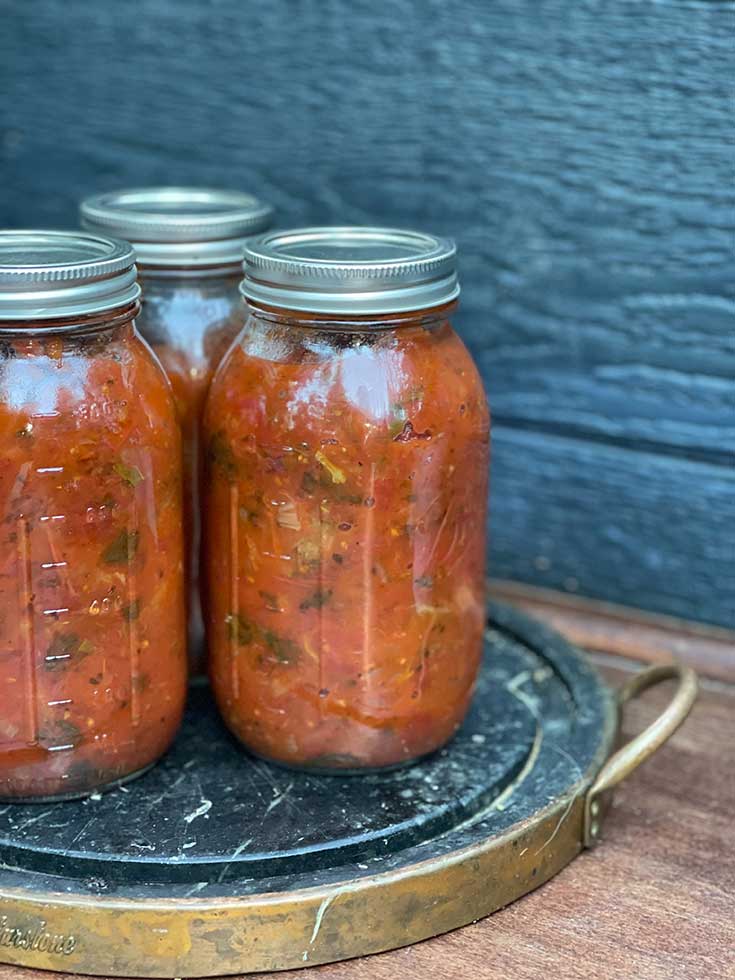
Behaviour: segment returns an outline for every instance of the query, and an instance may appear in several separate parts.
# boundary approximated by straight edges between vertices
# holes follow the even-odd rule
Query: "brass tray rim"
[[[609,769],[625,750],[612,754],[619,728],[621,702],[661,680],[679,679],[679,690],[664,714],[629,745],[639,747],[623,776],[654,751],[686,717],[697,691],[694,673],[677,665],[644,671],[618,694],[606,685],[596,669],[587,662],[602,696],[602,725],[597,750],[586,771],[553,801],[499,833],[450,852],[389,871],[288,891],[202,899],[93,896],[71,892],[40,892],[0,884],[0,962],[65,972],[113,976],[200,977],[305,967],[403,947],[462,926],[494,912],[549,880],[592,842],[589,838],[590,802],[594,802],[597,825],[602,817],[597,797]],[[584,654],[551,630],[530,621],[568,655],[584,660]],[[499,799],[510,796],[534,768],[531,759]],[[38,948],[39,927],[54,940],[51,950]],[[671,722],[662,734],[661,718],[668,714]],[[6,942],[8,932],[14,930],[16,942]]]

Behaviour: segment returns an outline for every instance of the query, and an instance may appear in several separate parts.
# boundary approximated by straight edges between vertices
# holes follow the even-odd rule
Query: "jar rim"
[[[251,240],[245,248],[244,277],[240,289],[246,299],[269,306],[326,314],[361,315],[406,312],[439,306],[456,299],[460,291],[456,268],[456,245],[452,239],[404,229],[351,226],[308,228],[271,232]]]
[[[119,190],[92,195],[80,203],[80,220],[83,228],[117,236],[132,242],[139,262],[148,267],[202,267],[241,263],[247,238],[268,228],[272,222],[274,208],[252,195],[241,191],[201,187],[173,186],[154,186]]]
[[[65,319],[121,308],[136,302],[141,292],[138,282],[133,249],[127,242],[87,233],[29,229],[24,230],[0,231],[0,321],[23,321]]]

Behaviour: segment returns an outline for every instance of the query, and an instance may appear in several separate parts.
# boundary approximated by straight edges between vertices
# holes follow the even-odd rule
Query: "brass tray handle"
[[[600,839],[602,807],[600,797],[617,785],[662,746],[682,724],[691,710],[696,698],[698,686],[695,672],[687,666],[675,662],[670,664],[651,667],[635,675],[618,691],[618,703],[620,711],[627,702],[651,687],[668,680],[678,680],[678,685],[671,701],[662,713],[643,731],[623,746],[606,761],[589,791],[585,800],[584,845],[591,848]]]

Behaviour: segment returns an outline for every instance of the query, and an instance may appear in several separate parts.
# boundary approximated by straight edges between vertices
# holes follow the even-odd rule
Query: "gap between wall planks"
[[[567,594],[500,579],[491,579],[487,585],[490,598],[512,604],[557,630],[578,646],[590,651],[651,663],[660,663],[676,659],[693,667],[701,677],[735,684],[735,631],[715,627]]]

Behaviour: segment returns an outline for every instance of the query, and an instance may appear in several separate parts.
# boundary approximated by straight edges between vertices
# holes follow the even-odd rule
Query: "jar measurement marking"
[[[71,697],[44,697],[38,671],[40,665],[46,672],[65,668],[66,664],[73,659],[71,653],[46,653],[39,665],[37,650],[39,639],[36,631],[35,616],[39,613],[45,617],[57,617],[71,612],[71,607],[65,606],[38,610],[34,596],[33,573],[33,531],[29,521],[23,517],[21,521],[22,529],[18,536],[20,547],[20,561],[24,586],[23,597],[26,642],[24,652],[24,687],[28,701],[25,713],[31,722],[26,731],[25,746],[42,744],[46,751],[55,752],[73,749],[74,745],[60,732],[54,742],[54,725],[58,724],[59,710],[64,721],[64,713],[73,702]],[[66,562],[51,561],[37,563],[41,568],[67,566]],[[45,737],[43,732],[47,727],[48,731]],[[45,539],[51,544],[48,534]]]
[[[21,696],[19,704],[21,715],[18,734],[15,741],[11,740],[9,747],[24,747],[37,744],[39,727],[37,682],[35,664],[35,649],[36,645],[34,615],[31,543],[31,531],[29,523],[25,518],[20,518],[17,527],[18,560],[19,564],[19,598],[20,602],[19,621],[19,628],[21,648],[19,660],[21,692]]]
[[[3,492],[0,507],[0,634],[0,800],[72,797],[145,770],[169,747],[181,717],[186,692],[182,536],[188,525],[178,498],[181,479],[181,430],[171,392],[157,362],[134,328],[140,294],[132,246],[123,241],[74,233],[0,231],[0,369],[4,378],[0,395],[0,452]],[[18,284],[33,281],[33,290]]]

